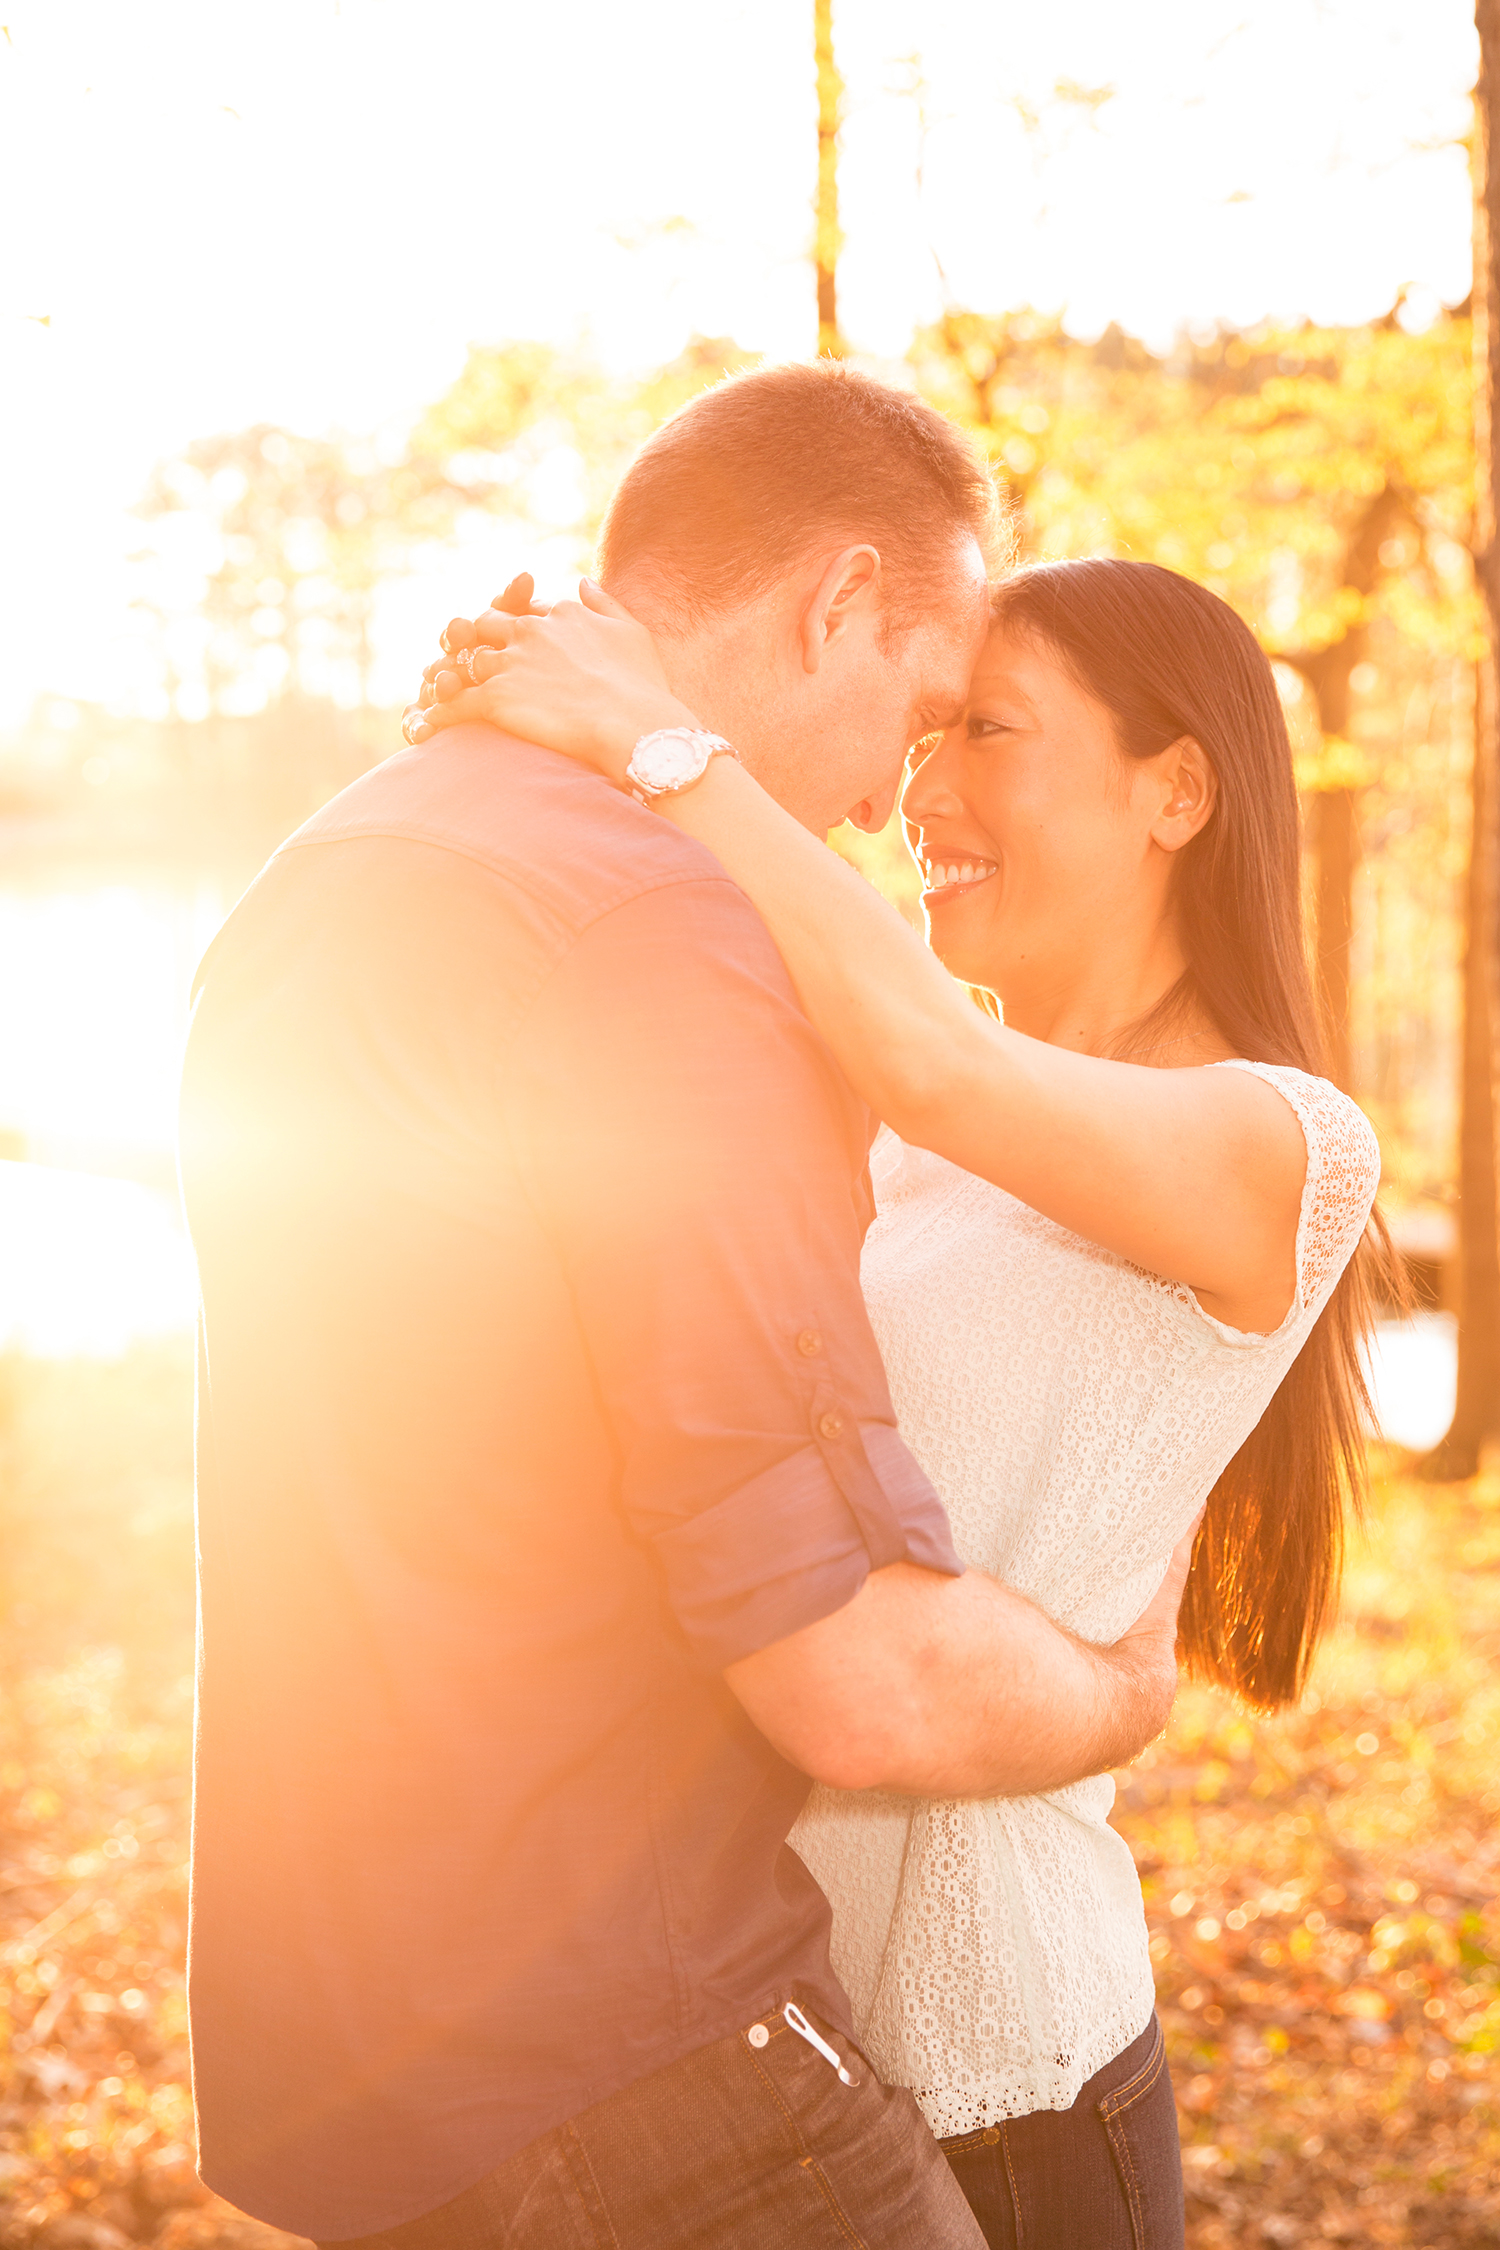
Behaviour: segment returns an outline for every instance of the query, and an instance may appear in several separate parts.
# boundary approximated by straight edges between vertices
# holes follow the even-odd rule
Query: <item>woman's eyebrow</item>
[[[918,714],[918,722],[924,734],[945,732],[954,727],[965,717],[968,703],[968,691],[966,690],[951,699],[946,698],[941,706],[935,703],[922,707]]]
[[[1003,704],[1025,717],[1035,718],[1036,708],[1029,694],[1009,680],[977,676],[971,683],[964,708],[971,713],[978,704],[992,705]]]

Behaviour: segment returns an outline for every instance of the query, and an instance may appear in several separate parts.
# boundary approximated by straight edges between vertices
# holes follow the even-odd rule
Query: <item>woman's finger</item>
[[[433,680],[425,683],[417,700],[423,709],[430,709],[441,703],[451,702],[472,684],[466,674],[446,666],[437,672]]]
[[[517,616],[501,611],[496,604],[474,620],[473,628],[476,644],[500,647],[508,646],[517,635],[520,621]]]
[[[472,642],[461,647],[450,657],[437,660],[425,668],[417,702],[407,710],[430,714],[442,706],[452,704],[473,687],[494,676],[501,663],[501,651]],[[473,627],[462,620],[452,620],[443,637],[445,645],[461,624],[472,633]],[[407,740],[414,739],[408,731]]]
[[[580,603],[586,608],[598,614],[633,623],[638,622],[629,611],[593,580],[586,577],[580,579]]]
[[[466,714],[450,705],[436,704],[427,708],[409,707],[403,719],[403,734],[410,745],[417,746],[431,739],[444,728],[463,723]]]
[[[451,657],[474,643],[474,627],[471,620],[460,617],[453,617],[440,635],[440,644],[444,652]]]
[[[551,605],[536,599],[534,582],[529,572],[523,572],[513,579],[501,595],[493,598],[490,607],[514,615],[544,616],[548,614]]]
[[[461,688],[479,686],[500,669],[504,660],[504,648],[479,644],[460,652],[454,662],[453,675],[459,679]],[[450,700],[450,695],[443,695],[442,700]],[[439,675],[440,682],[445,675]]]
[[[456,673],[439,676],[457,681],[457,692],[441,700],[408,706],[403,716],[402,733],[407,742],[415,747],[445,728],[487,718],[488,714],[478,688],[465,677],[460,679]],[[497,669],[503,661],[498,652],[482,652]]]
[[[450,669],[438,673],[435,683],[438,701],[448,702],[480,685],[501,669],[505,653],[503,649],[478,646],[460,652]]]

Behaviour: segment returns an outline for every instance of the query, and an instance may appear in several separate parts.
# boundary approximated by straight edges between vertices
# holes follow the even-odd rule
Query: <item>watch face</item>
[[[649,788],[660,791],[676,790],[699,777],[706,762],[704,742],[683,730],[665,730],[651,736],[636,748],[631,764],[635,774]]]

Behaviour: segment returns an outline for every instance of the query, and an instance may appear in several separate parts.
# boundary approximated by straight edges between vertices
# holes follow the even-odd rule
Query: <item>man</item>
[[[183,1177],[205,1302],[200,1393],[201,1662],[190,1988],[204,2179],[257,2214],[320,2241],[429,2246],[974,2245],[979,2234],[911,2098],[872,2078],[827,1961],[827,1904],[784,1841],[809,1780],[948,1796],[1056,1786],[1134,1754],[1167,1715],[1176,1582],[1115,1651],[1090,1650],[955,1558],[940,1504],[900,1442],[858,1288],[868,1124],[800,1011],[765,929],[713,859],[649,811],[559,757],[477,726],[365,775],[281,849],[225,927],[203,967],[184,1080]],[[886,818],[906,747],[957,709],[985,629],[990,485],[956,431],[913,400],[828,363],[741,377],[694,402],[648,445],[619,488],[601,547],[603,580],[662,636],[673,683],[810,826]],[[644,744],[643,790],[673,778]]]

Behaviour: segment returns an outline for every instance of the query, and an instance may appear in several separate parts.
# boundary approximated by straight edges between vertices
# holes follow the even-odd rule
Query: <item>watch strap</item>
[[[704,729],[655,729],[639,738],[626,769],[625,777],[638,802],[648,805],[665,795],[681,793],[701,780],[715,757],[723,755],[739,761],[739,752],[724,738]],[[637,768],[637,756],[646,745],[665,735],[692,742],[703,754],[699,768],[681,781],[653,784]]]

